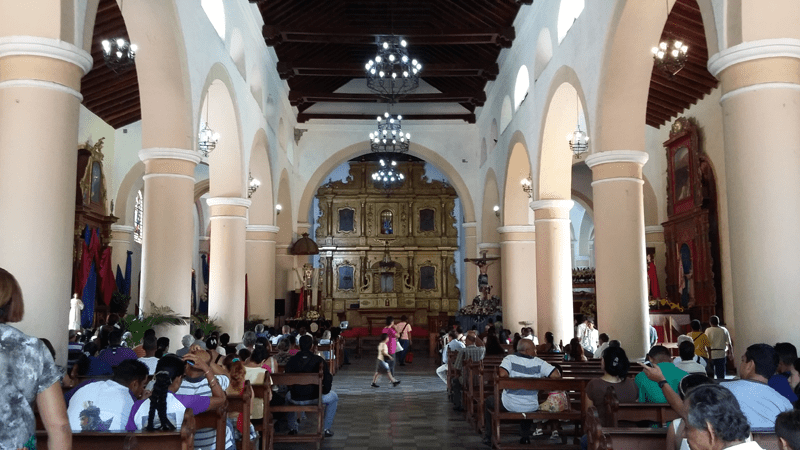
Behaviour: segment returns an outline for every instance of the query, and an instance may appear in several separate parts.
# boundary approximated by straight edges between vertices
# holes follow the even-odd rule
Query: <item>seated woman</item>
[[[608,387],[613,386],[620,402],[625,403],[637,402],[638,396],[638,388],[634,379],[626,377],[631,365],[624,350],[619,347],[610,347],[605,350],[601,363],[601,367],[605,373],[601,377],[590,380],[586,387],[588,406],[595,406],[598,411],[598,415],[603,426],[610,426],[609,419],[606,415],[606,407],[605,398]],[[582,350],[580,345],[575,345],[578,350]]]
[[[321,339],[319,340],[318,345],[331,345],[331,333],[329,330],[325,330],[322,335]],[[330,360],[330,351],[324,351],[320,352],[322,357],[326,360]]]
[[[499,339],[496,334],[492,333],[487,335],[485,346],[485,355],[503,355],[507,352],[502,346]]]
[[[293,353],[290,353],[290,343],[291,339],[282,339],[277,346],[278,353],[273,356],[278,365],[285,365],[291,357]]]
[[[558,346],[554,344],[554,336],[552,332],[548,331],[545,335],[545,342],[537,347],[537,354],[548,353],[560,353]]]
[[[565,347],[565,353],[564,360],[577,362],[578,361],[589,361],[585,355],[581,346],[578,338],[572,338],[568,347],[569,347],[568,351]]]
[[[185,408],[191,408],[195,415],[223,405],[226,401],[226,396],[211,369],[205,361],[192,353],[187,353],[182,359],[173,355],[166,355],[159,360],[154,377],[154,384],[151,396],[147,399],[135,402],[125,430],[132,431],[146,429],[150,431],[158,429],[167,431],[181,428]],[[196,395],[175,395],[181,385],[187,361],[194,365],[194,367],[204,372],[211,389],[211,397]]]

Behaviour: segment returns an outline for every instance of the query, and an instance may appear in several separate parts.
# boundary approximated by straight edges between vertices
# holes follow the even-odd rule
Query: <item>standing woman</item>
[[[412,328],[410,324],[408,323],[406,315],[402,315],[399,322],[394,327],[398,335],[398,340],[403,349],[404,350],[398,352],[397,356],[399,363],[398,365],[403,366],[405,365],[405,357],[409,350],[411,343],[411,334]]]
[[[49,448],[72,449],[71,430],[67,416],[63,393],[59,382],[61,374],[48,350],[42,342],[35,337],[28,336],[8,324],[21,321],[24,314],[24,305],[21,289],[17,281],[9,272],[0,267],[0,346],[3,350],[0,354],[0,372],[4,374],[0,392],[0,440],[0,448],[18,449],[25,448],[35,448],[35,418],[31,404],[35,400],[48,436]]]

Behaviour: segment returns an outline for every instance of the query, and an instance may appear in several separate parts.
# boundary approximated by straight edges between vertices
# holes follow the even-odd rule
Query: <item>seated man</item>
[[[779,440],[779,447],[783,450],[800,450],[800,410],[796,410],[784,412],[778,415],[775,422],[775,433]]]
[[[109,347],[101,351],[97,358],[113,367],[115,367],[125,360],[138,358],[136,354],[132,349],[122,346],[122,337],[123,333],[121,330],[114,328],[109,335]]]
[[[638,374],[634,379],[639,390],[638,402],[661,403],[668,403],[661,389],[661,384],[669,384],[675,392],[679,391],[679,387],[680,380],[688,373],[675,366],[672,362],[672,358],[669,350],[665,346],[657,345],[650,349],[648,353],[647,358],[651,365],[656,365],[660,368],[665,380],[657,383],[649,379],[644,372]]]
[[[600,345],[594,353],[593,357],[596,359],[602,359],[604,351],[609,347],[609,343],[610,337],[605,333],[600,333],[598,339]]]
[[[460,372],[466,360],[481,361],[485,355],[485,346],[477,346],[476,341],[477,337],[473,334],[467,334],[466,341],[466,347],[458,350],[458,354],[454,363],[454,369]],[[469,381],[464,379],[463,374],[460,374],[451,380],[452,399],[454,404],[454,410],[459,411],[463,411],[462,398],[462,393],[461,389],[464,384]]]
[[[149,375],[154,375],[159,358],[155,357],[155,355],[157,348],[157,339],[154,333],[153,335],[146,335],[143,340],[142,348],[144,351],[144,356],[140,357],[139,361],[145,364],[149,370]]]
[[[699,356],[697,356],[695,352],[691,359],[695,362],[699,364],[703,367],[708,371],[707,364],[706,360],[705,360]],[[694,342],[691,337],[686,335],[678,336],[677,341],[678,347],[684,342],[691,342],[694,347]],[[679,356],[674,358],[673,363],[677,364],[684,360]]]
[[[134,401],[142,396],[148,374],[148,369],[144,364],[134,359],[123,361],[113,369],[114,373],[112,380],[95,381],[78,388],[70,397],[67,410],[70,426],[74,432],[89,431],[124,431]]]
[[[676,358],[673,362],[674,365],[685,372],[690,373],[706,374],[706,368],[694,360],[695,354],[695,348],[692,342],[685,341],[680,343],[679,348],[680,359]]]
[[[749,422],[751,427],[762,429],[774,429],[776,415],[784,411],[790,411],[793,407],[791,402],[767,384],[770,377],[774,374],[778,364],[778,357],[773,347],[766,344],[755,344],[748,347],[742,358],[742,362],[738,369],[741,380],[737,380],[721,382],[720,385],[730,390],[736,398]]]
[[[436,369],[436,373],[443,382],[447,384],[447,373],[448,351],[456,351],[465,347],[464,343],[459,340],[457,331],[451,330],[447,336],[449,340],[442,351],[442,365]]]
[[[747,419],[740,408],[736,398],[719,385],[708,384],[695,387],[689,391],[686,403],[688,410],[685,432],[690,448],[694,449],[711,450],[733,449],[740,450],[751,450],[762,449],[756,442],[745,442],[750,434],[750,426]]]
[[[536,356],[536,348],[532,340],[522,338],[517,345],[517,352],[507,356],[502,360],[499,370],[499,377],[524,378],[561,378],[559,371],[554,367]],[[485,405],[485,426],[484,443],[491,446],[491,413],[494,409],[495,401],[500,401],[500,410],[523,413],[534,412],[539,409],[538,396],[538,391],[519,390],[513,391],[504,390],[500,399],[495,399],[493,395],[486,398]],[[532,420],[523,420],[520,424],[520,444],[530,443]]]
[[[183,336],[181,340],[183,347],[177,350],[175,353],[177,356],[182,357],[188,353],[189,353],[191,347],[195,340],[193,335],[188,334]]]
[[[321,364],[324,372],[323,381],[323,394],[322,401],[325,406],[324,419],[324,436],[329,437],[335,435],[331,430],[338,403],[338,395],[332,389],[332,378],[328,366],[322,358],[311,351],[314,340],[311,335],[302,335],[299,340],[300,351],[289,359],[285,368],[285,373],[317,373]],[[318,399],[318,387],[311,385],[292,385],[286,396],[286,404],[309,405],[316,403]],[[287,413],[288,424],[290,429],[289,434],[297,434],[298,425],[295,412]]]
[[[791,369],[797,356],[797,351],[795,346],[790,343],[777,343],[774,348],[779,358],[776,373],[769,378],[768,385],[777,391],[791,402],[795,402],[799,399],[788,382],[791,375]]]

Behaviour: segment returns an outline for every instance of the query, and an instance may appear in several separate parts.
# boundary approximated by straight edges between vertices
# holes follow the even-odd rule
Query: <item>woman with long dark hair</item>
[[[605,371],[601,377],[590,380],[586,387],[588,404],[597,408],[599,417],[603,426],[609,426],[606,416],[605,399],[606,392],[609,386],[613,386],[620,402],[636,402],[638,398],[638,388],[634,379],[627,377],[630,366],[629,360],[624,350],[620,347],[608,347],[604,352],[601,361],[601,368]],[[578,349],[582,350],[579,344]]]
[[[588,361],[587,357],[586,357],[580,344],[580,340],[576,337],[571,339],[569,346],[568,344],[569,349],[568,352],[565,348],[566,355],[565,353],[564,360],[567,361],[575,361],[573,362],[582,361]]]
[[[226,396],[216,379],[214,374],[206,362],[192,353],[187,353],[182,359],[174,355],[166,355],[159,360],[154,377],[154,383],[151,396],[147,399],[135,402],[126,428],[129,432],[144,429],[151,430],[175,430],[181,427],[185,409],[191,408],[194,414],[198,414],[207,410],[219,407],[225,403]],[[177,395],[173,394],[180,388],[187,362],[204,372],[211,388],[212,397],[194,395]]]
[[[545,342],[541,344],[537,347],[537,354],[550,353],[560,353],[558,346],[554,342],[554,336],[552,332],[548,331],[545,335]]]

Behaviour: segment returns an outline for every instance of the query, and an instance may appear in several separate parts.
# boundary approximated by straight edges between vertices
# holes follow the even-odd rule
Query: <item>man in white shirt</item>
[[[92,382],[81,387],[69,398],[67,412],[70,426],[74,432],[89,431],[124,431],[135,399],[140,398],[144,390],[148,373],[147,366],[135,359],[123,360],[115,369],[113,379]]]
[[[692,358],[696,358],[694,345],[692,342],[684,341],[680,343],[679,348],[680,358],[676,358],[673,362],[674,365],[680,369],[688,373],[706,374],[706,369]],[[698,359],[703,360],[698,355]]]
[[[599,333],[599,340],[600,345],[594,353],[594,358],[601,359],[605,350],[609,347],[609,336],[605,333]]]
[[[590,316],[586,316],[585,322],[578,326],[578,332],[577,336],[587,358],[593,358],[598,346],[599,336],[598,330],[595,327],[594,318]]]
[[[466,347],[466,345],[458,339],[458,335],[455,330],[451,330],[448,334],[449,341],[442,351],[442,365],[436,369],[436,373],[443,382],[447,384],[447,371],[448,351],[457,351]]]
[[[748,419],[740,408],[736,398],[728,391],[719,385],[709,384],[696,387],[689,392],[686,401],[688,407],[685,434],[691,449],[715,450],[730,449],[741,450],[756,450],[762,448],[755,442],[745,442],[750,435],[751,427],[748,423]]]
[[[154,375],[158,360],[155,356],[157,348],[157,339],[154,334],[144,337],[142,347],[145,352],[145,356],[138,359],[141,362],[147,366],[149,371],[149,375]]]
[[[705,369],[707,367],[707,363],[705,359],[695,354],[690,359],[700,365]],[[694,343],[692,338],[686,335],[682,335],[677,338],[677,343],[679,347],[684,342],[690,342],[694,347]],[[679,356],[673,360],[673,363],[677,365],[684,360]]]

